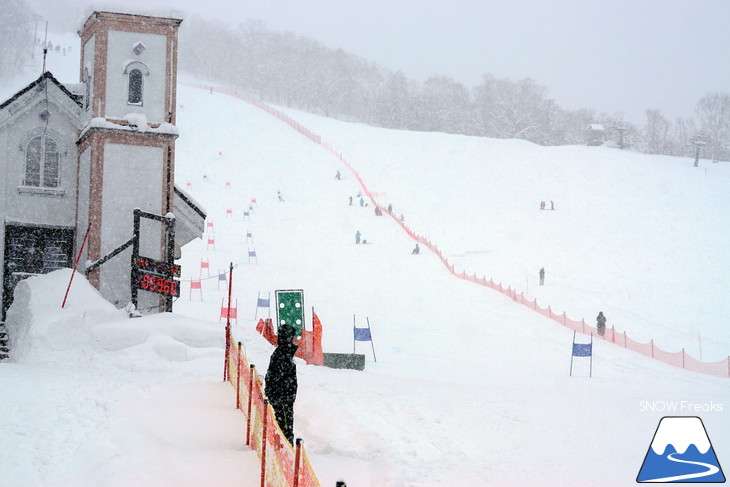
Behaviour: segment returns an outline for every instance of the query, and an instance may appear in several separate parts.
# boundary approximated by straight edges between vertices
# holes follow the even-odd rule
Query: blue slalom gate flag
[[[354,328],[354,340],[357,341],[372,341],[372,339],[371,332],[369,328]]]
[[[270,299],[270,293],[268,293],[266,298],[261,298],[261,292],[259,291],[257,295],[257,303],[254,320],[257,320],[258,308],[264,308],[268,309],[269,318],[271,318]]]
[[[221,281],[225,283],[227,281],[226,274],[224,271],[223,273],[219,273],[218,278],[218,289],[220,289],[220,285]]]
[[[373,357],[375,362],[377,362],[374,349],[374,345],[370,328],[369,317],[365,319],[367,319],[367,328],[358,328],[356,325],[356,318],[353,314],[353,335],[354,339],[353,344],[353,353],[355,353],[355,345],[357,341],[370,341],[373,353]]]
[[[573,361],[573,357],[589,357],[590,360],[589,377],[592,377],[592,342],[593,340],[591,332],[591,343],[576,343],[575,341],[576,333],[575,329],[574,332],[571,357],[570,374],[572,376]]]
[[[592,343],[585,344],[579,343],[573,343],[573,356],[578,357],[590,357],[592,354]]]

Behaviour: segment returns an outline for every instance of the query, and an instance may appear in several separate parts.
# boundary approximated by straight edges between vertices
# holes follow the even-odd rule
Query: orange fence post
[[[262,440],[261,465],[261,487],[265,487],[266,463],[266,450],[267,438],[266,440],[267,433],[268,407],[269,402],[268,399],[264,399],[263,423]]]
[[[251,415],[253,392],[253,381],[255,373],[255,365],[251,364],[249,372],[250,373],[249,382],[249,390],[247,412],[247,426],[246,441],[246,445],[250,445],[251,421]]]
[[[228,366],[229,366],[228,362],[230,354],[230,348],[231,334],[230,323],[227,323],[225,329],[225,338],[226,342],[225,346],[224,367],[223,380],[224,382],[228,380]]]
[[[237,369],[236,392],[236,409],[241,409],[240,392],[241,368],[241,363],[242,359],[241,354],[242,343],[240,340],[238,343],[238,352]]]
[[[294,472],[293,487],[299,487],[299,473],[301,457],[301,445],[302,439],[297,437],[296,442],[295,463],[294,468]]]

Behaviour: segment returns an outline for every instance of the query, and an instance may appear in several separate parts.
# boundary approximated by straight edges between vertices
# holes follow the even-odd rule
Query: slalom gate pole
[[[295,457],[294,472],[293,487],[299,487],[299,475],[301,456],[301,448],[302,438],[296,438],[296,446]]]
[[[265,487],[266,465],[266,446],[267,442],[266,438],[267,434],[268,408],[269,403],[268,399],[264,399],[263,404],[264,402],[263,422],[262,441],[261,464],[261,487]]]
[[[252,404],[252,400],[253,380],[255,372],[255,365],[251,364],[249,370],[250,378],[249,376],[248,396],[247,419],[246,445],[250,445],[251,416]]]
[[[77,257],[72,273],[62,304],[62,308],[64,308],[70,289],[75,273],[83,251],[86,242],[91,228],[93,224],[89,224],[88,226]]]
[[[240,390],[241,368],[241,359],[242,361],[241,354],[242,342],[238,341],[238,349],[237,372],[237,377],[235,391],[236,389],[236,409],[241,409]]]
[[[576,331],[574,330],[573,340],[572,345],[571,352],[570,371],[570,376],[572,376],[573,359],[574,355],[574,350]]]

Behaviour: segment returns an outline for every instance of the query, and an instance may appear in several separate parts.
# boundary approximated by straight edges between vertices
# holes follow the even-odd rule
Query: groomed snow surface
[[[598,340],[594,344],[593,377],[588,377],[588,359],[575,358],[573,378],[569,374],[572,332],[495,292],[451,277],[434,254],[410,255],[414,242],[388,217],[359,206],[357,182],[336,158],[271,115],[233,98],[181,84],[179,91],[176,182],[205,206],[214,225],[215,249],[198,239],[183,247],[183,282],[200,275],[200,258],[209,258],[212,278],[203,281],[203,292],[191,292],[186,281],[173,313],[130,319],[103,301],[80,274],[75,277],[66,310],[60,309],[70,270],[29,279],[20,283],[8,321],[15,340],[12,362],[0,364],[0,484],[12,486],[143,486],[258,485],[259,466],[256,454],[243,445],[244,415],[236,410],[233,389],[222,381],[224,325],[218,316],[226,284],[215,277],[234,263],[233,294],[240,315],[233,332],[263,376],[272,348],[255,331],[256,297],[278,289],[304,289],[307,327],[313,306],[323,323],[325,352],[352,352],[353,313],[360,327],[371,321],[377,363],[367,342],[356,346],[367,358],[364,372],[299,365],[299,393],[295,407],[295,435],[301,437],[323,487],[345,478],[349,487],[418,486],[632,486],[662,415],[700,415],[721,465],[730,465],[730,383],[725,379],[683,371]],[[670,351],[683,348],[699,359],[698,331],[705,360],[722,360],[730,350],[727,295],[730,243],[724,211],[730,205],[730,166],[703,161],[698,169],[689,160],[586,147],[542,148],[525,142],[376,129],[286,110],[345,155],[384,204],[391,203],[417,233],[429,236],[458,266],[516,287],[557,311],[592,324],[599,309],[605,312],[609,325]],[[539,211],[540,200],[555,200],[556,211]],[[537,271],[546,267],[546,286],[537,286]],[[242,217],[252,198],[257,201],[249,220]],[[370,244],[354,245],[357,229]],[[257,261],[249,262],[249,250],[256,250]]]

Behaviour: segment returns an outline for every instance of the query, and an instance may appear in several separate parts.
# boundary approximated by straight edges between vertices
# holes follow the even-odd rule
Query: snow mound
[[[18,283],[15,290],[13,303],[8,310],[6,323],[11,340],[11,359],[15,361],[31,361],[40,360],[50,352],[76,349],[80,351],[91,351],[90,328],[95,324],[123,319],[125,315],[124,311],[118,310],[110,303],[103,299],[98,291],[90,285],[83,275],[76,273],[65,307],[61,308],[72,270],[62,269],[48,274],[30,277]]]
[[[76,274],[65,308],[60,308],[71,273],[71,269],[63,269],[49,274],[30,277],[20,282],[16,288],[13,303],[7,313],[7,325],[11,340],[11,359],[17,362],[30,362],[41,361],[62,352],[73,352],[78,355],[123,352],[144,360],[187,361],[219,354],[224,345],[224,332],[218,324],[165,313],[130,319],[124,310],[119,310],[102,298],[99,292],[82,275]]]

